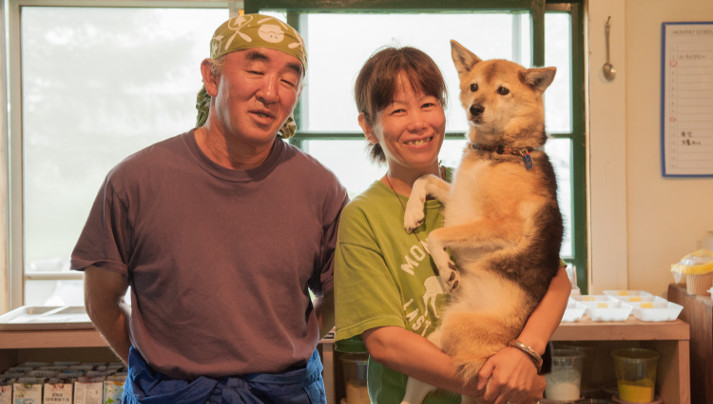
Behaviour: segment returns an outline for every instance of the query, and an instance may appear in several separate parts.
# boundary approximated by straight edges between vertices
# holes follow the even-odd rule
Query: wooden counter
[[[626,341],[657,350],[661,355],[657,380],[658,392],[666,404],[690,404],[689,361],[689,325],[681,320],[670,322],[643,322],[631,317],[626,322],[594,322],[586,318],[574,323],[564,323],[558,328],[553,337],[553,341],[591,341],[608,349],[608,343],[618,343]],[[17,364],[27,361],[46,361],[65,360],[88,361],[113,361],[117,360],[105,342],[95,330],[56,330],[52,331],[0,331],[0,371]],[[328,392],[328,403],[337,404],[341,379],[340,367],[334,354],[332,340],[326,339],[321,342],[325,374],[325,386]],[[606,371],[613,373],[613,368]]]
[[[690,325],[690,370],[691,398],[693,403],[713,403],[713,301],[710,296],[698,295],[688,295],[685,284],[670,284],[668,290],[668,299],[685,307],[679,317]]]

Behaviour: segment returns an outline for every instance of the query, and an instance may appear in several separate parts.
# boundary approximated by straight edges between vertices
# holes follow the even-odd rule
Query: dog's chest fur
[[[540,183],[542,179],[542,174],[536,164],[532,169],[527,169],[519,156],[498,156],[494,159],[486,152],[467,150],[457,171],[445,209],[445,226],[451,226],[471,222],[476,218],[483,216],[510,218],[514,216],[521,217],[530,213],[525,210],[529,201],[535,198],[546,197],[548,193],[547,186]],[[541,160],[541,152],[534,152],[532,157],[537,165]]]

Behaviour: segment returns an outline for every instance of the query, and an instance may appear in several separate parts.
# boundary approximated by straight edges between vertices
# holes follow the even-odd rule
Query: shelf
[[[622,341],[645,340],[688,340],[690,333],[688,324],[681,320],[677,320],[669,322],[645,322],[630,316],[626,321],[618,322],[594,322],[586,317],[576,322],[562,323],[554,333],[552,340],[557,341],[577,340],[608,341],[617,340]]]
[[[0,350],[5,349],[23,349],[46,348],[67,348],[100,347],[108,347],[107,343],[99,334],[95,329],[78,329],[76,330],[26,330],[0,331]]]
[[[553,341],[596,341],[600,344],[607,342],[613,343],[624,341],[632,341],[657,350],[661,355],[657,380],[658,390],[665,403],[690,404],[690,373],[689,344],[690,332],[688,323],[680,320],[669,322],[646,322],[631,317],[625,322],[594,322],[587,318],[571,323],[562,323],[553,336]],[[23,360],[38,360],[44,356],[53,355],[65,350],[67,355],[74,352],[89,355],[112,355],[107,344],[97,331],[90,329],[77,329],[73,330],[24,330],[0,331],[0,370]],[[325,383],[330,398],[338,395],[341,378],[331,338],[324,338],[320,344],[325,369]]]
[[[552,341],[594,341],[604,348],[610,345],[627,342],[634,343],[656,350],[661,356],[658,363],[657,378],[657,390],[664,403],[681,404],[691,404],[690,375],[690,329],[689,324],[679,319],[674,321],[658,322],[645,322],[630,316],[626,321],[616,322],[596,322],[586,317],[579,321],[570,323],[562,323],[555,332]],[[613,366],[611,362],[604,371],[613,372]],[[608,358],[608,351],[605,349],[598,354]]]

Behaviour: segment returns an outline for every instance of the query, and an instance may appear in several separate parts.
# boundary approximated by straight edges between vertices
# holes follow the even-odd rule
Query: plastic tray
[[[579,304],[588,307],[611,308],[619,307],[621,305],[621,301],[612,297],[605,295],[582,295],[580,296],[571,296],[570,298]]]
[[[684,306],[664,300],[663,302],[659,301],[651,302],[636,302],[624,303],[624,305],[628,305],[632,307],[632,313],[634,316],[642,321],[652,322],[673,321],[677,319]]]
[[[570,298],[568,304],[561,320],[563,322],[573,322],[577,321],[582,318],[586,310],[586,306],[583,305],[576,302],[574,299]]]
[[[92,329],[93,325],[83,306],[23,306],[9,312],[0,317],[0,330],[36,330],[59,329]]]
[[[604,290],[602,294],[615,297],[632,296],[641,296],[639,297],[648,296],[654,296],[649,292],[641,290]]]
[[[630,296],[614,296],[615,300],[619,300],[623,303],[638,303],[657,302],[664,303],[668,301],[662,297],[656,296],[644,296],[632,295]]]
[[[618,307],[587,307],[586,314],[590,317],[592,321],[623,321],[627,320],[633,309],[633,307],[629,305],[621,305]]]

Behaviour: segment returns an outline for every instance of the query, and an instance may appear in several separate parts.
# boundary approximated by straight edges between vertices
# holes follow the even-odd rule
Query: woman
[[[387,165],[386,174],[353,200],[342,212],[337,250],[335,257],[336,337],[340,349],[360,339],[369,353],[368,382],[371,403],[398,403],[403,396],[408,375],[443,389],[426,398],[426,403],[458,403],[461,395],[481,396],[483,400],[498,403],[534,402],[543,395],[545,383],[529,356],[517,348],[504,348],[488,360],[479,373],[477,383],[464,385],[456,375],[455,365],[443,351],[425,338],[437,328],[439,309],[447,300],[424,246],[429,232],[442,225],[442,205],[436,200],[426,201],[425,225],[413,234],[403,231],[403,210],[415,179],[426,174],[434,174],[450,180],[450,171],[440,166],[438,156],[445,134],[446,85],[438,68],[429,56],[413,47],[383,49],[372,56],[361,69],[355,84],[355,96],[359,114],[359,123],[369,144],[371,159]],[[570,285],[565,272],[563,268],[552,281],[546,296],[533,313],[518,339],[542,355],[552,334],[557,327],[566,306]]]

